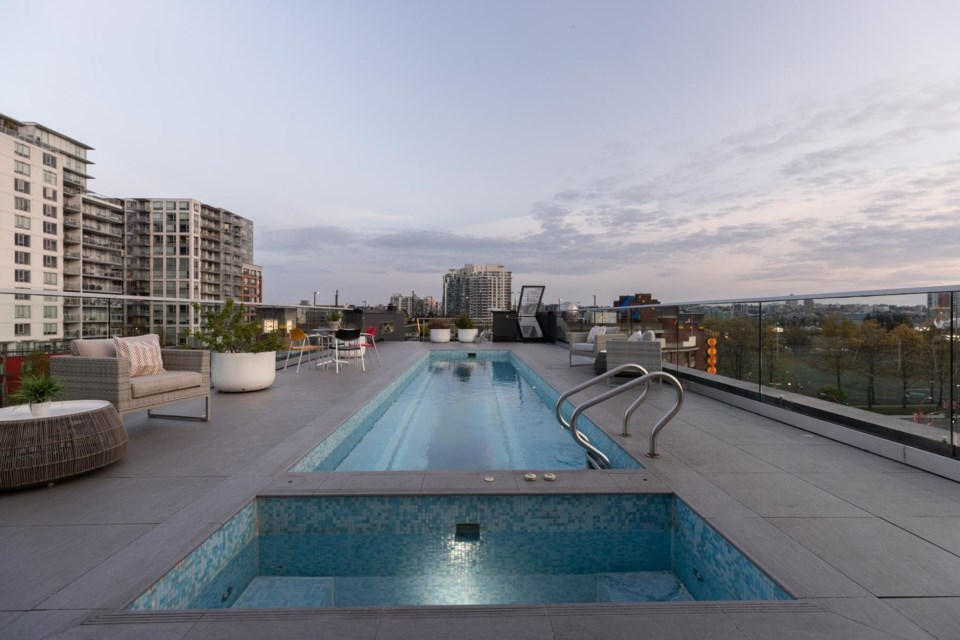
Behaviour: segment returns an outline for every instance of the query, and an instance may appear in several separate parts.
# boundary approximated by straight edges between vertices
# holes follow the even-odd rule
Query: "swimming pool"
[[[398,378],[290,469],[295,472],[412,470],[585,469],[585,452],[556,421],[553,409],[559,394],[510,351],[433,350]],[[591,421],[581,418],[579,429],[610,458],[613,468],[634,469],[643,467]]]
[[[308,497],[262,497],[255,499],[129,606],[131,610],[370,607],[380,606],[680,601],[687,600],[789,600],[789,595],[679,499],[668,493],[638,494]]]

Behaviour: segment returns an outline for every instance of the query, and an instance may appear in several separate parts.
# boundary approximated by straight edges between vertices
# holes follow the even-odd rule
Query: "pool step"
[[[497,604],[597,602],[659,602],[689,600],[693,599],[673,573],[665,571],[603,574],[573,575],[530,574],[413,576],[288,577],[263,576],[255,578],[234,604],[234,608],[355,607],[374,606]]]

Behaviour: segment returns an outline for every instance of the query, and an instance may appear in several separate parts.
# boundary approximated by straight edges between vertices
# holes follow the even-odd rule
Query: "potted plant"
[[[47,372],[36,374],[26,374],[20,377],[20,388],[9,396],[9,404],[15,405],[29,404],[30,413],[35,416],[43,416],[47,415],[51,401],[56,398],[65,386],[54,378]]]
[[[218,391],[225,392],[253,391],[267,388],[274,382],[276,370],[276,352],[282,347],[279,335],[274,332],[264,334],[261,323],[246,320],[245,308],[228,298],[219,310],[211,308],[202,309],[198,303],[194,303],[194,308],[203,315],[203,328],[193,334],[201,347],[211,350],[211,383]]]
[[[472,343],[476,341],[478,331],[472,319],[465,313],[464,313],[456,319],[457,335],[458,342],[465,343]]]
[[[445,321],[439,318],[434,318],[429,321],[430,333],[430,342],[437,343],[446,343],[451,341],[451,330],[447,325]]]
[[[340,328],[340,322],[342,318],[342,313],[339,311],[332,310],[325,313],[325,318],[327,325],[327,329],[335,331]]]

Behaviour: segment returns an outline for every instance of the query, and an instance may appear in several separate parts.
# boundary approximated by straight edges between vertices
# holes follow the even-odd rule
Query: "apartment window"
[[[58,227],[57,223],[50,222],[44,221],[43,224],[43,232],[48,234],[55,235],[58,233]]]
[[[15,197],[15,209],[20,211],[29,212],[30,210],[30,199],[21,197],[17,196],[19,197]]]
[[[19,269],[15,269],[15,282],[29,283],[31,279],[29,270]]]
[[[47,187],[43,187],[43,197],[50,200],[57,201],[58,197],[58,193],[56,189],[54,189]]]
[[[15,305],[15,319],[29,319],[31,316],[31,305]]]
[[[27,194],[30,194],[30,182],[26,180],[18,178],[14,178],[14,188],[16,192]]]
[[[15,141],[14,153],[17,155],[28,158],[30,157],[30,147],[24,144]]]
[[[30,258],[31,254],[29,252],[21,251],[15,251],[15,264],[30,265]]]
[[[15,331],[14,332],[15,336],[30,336],[30,323],[16,323],[14,326]]]
[[[58,306],[43,306],[43,317],[47,319],[54,319],[58,317]]]
[[[43,331],[44,335],[54,335],[58,333],[58,323],[43,323]]]
[[[43,153],[43,165],[53,168],[57,168],[57,158],[55,155],[48,153]]]
[[[58,177],[56,172],[44,170],[43,175],[43,179],[45,183],[54,185],[58,185]]]
[[[49,217],[54,218],[58,218],[58,206],[44,203],[43,206],[43,215]]]
[[[58,260],[57,256],[53,255],[43,255],[43,266],[47,268],[57,268],[58,264]]]
[[[31,220],[29,217],[20,215],[15,215],[15,227],[20,228],[27,229],[31,229]]]
[[[58,240],[47,238],[43,238],[43,249],[47,251],[58,251]]]
[[[27,176],[30,176],[30,164],[23,162],[15,160],[15,165],[14,169],[16,173]]]
[[[49,285],[53,285],[57,284],[58,280],[58,273],[44,272],[43,275],[43,283]]]

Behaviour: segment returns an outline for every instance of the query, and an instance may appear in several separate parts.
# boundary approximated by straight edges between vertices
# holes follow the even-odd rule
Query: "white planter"
[[[430,342],[439,343],[447,343],[451,341],[451,329],[448,328],[444,329],[440,329],[430,328]]]
[[[462,343],[471,343],[475,342],[478,334],[478,329],[474,328],[468,329],[458,329],[458,341]]]
[[[211,385],[220,392],[241,392],[262,390],[271,386],[274,381],[276,372],[276,352],[248,353],[219,353],[213,352],[211,356]]]
[[[31,415],[36,416],[47,416],[51,404],[50,400],[46,402],[34,403],[30,403],[29,408]]]

